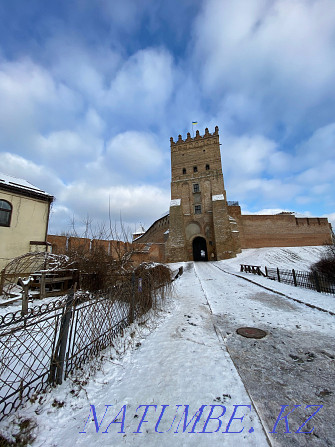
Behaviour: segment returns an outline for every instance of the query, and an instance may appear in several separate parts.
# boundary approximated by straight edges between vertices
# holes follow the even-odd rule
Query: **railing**
[[[256,274],[262,276],[266,276],[261,270],[261,266],[248,265],[242,264],[241,263],[241,267],[240,271],[243,272],[251,273]]]
[[[319,292],[331,294],[335,294],[335,284],[330,281],[326,276],[316,272],[312,272],[296,271],[295,269],[289,270],[285,270],[277,268],[271,268],[265,267],[263,272],[261,271],[261,267],[257,266],[241,264],[241,268],[240,271],[264,276],[272,280],[296,286],[310,289]]]

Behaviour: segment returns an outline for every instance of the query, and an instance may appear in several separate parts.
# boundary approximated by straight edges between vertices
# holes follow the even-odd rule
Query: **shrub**
[[[334,244],[327,246],[327,248],[326,253],[322,256],[320,260],[315,263],[311,266],[311,271],[320,274],[324,275],[327,279],[333,283],[335,283],[335,245]]]

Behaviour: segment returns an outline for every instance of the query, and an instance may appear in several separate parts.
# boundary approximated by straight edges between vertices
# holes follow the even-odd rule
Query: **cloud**
[[[276,132],[278,120],[284,124],[287,133],[295,132],[303,119],[310,121],[310,113],[316,123],[327,120],[333,114],[328,109],[328,115],[315,116],[315,108],[323,104],[329,104],[335,100],[335,93],[332,86],[335,75],[335,67],[333,30],[335,25],[335,3],[331,0],[310,1],[300,0],[251,0],[247,2],[240,0],[232,2],[225,0],[206,0],[202,12],[198,17],[194,33],[195,58],[194,64],[201,62],[200,69],[200,78],[202,87],[208,96],[222,98],[227,116],[239,112],[234,121],[240,119],[239,114],[249,113],[253,109],[255,113],[249,116],[249,121],[260,130]],[[232,103],[234,108],[229,109]]]
[[[269,164],[271,163],[271,157],[275,157],[277,153],[276,148],[277,146],[275,142],[266,138],[261,135],[246,135],[236,136],[227,134],[224,138],[223,143],[222,155],[227,171],[235,171],[235,174],[249,176],[255,174],[260,174],[269,168]]]
[[[299,157],[301,165],[304,166],[314,165],[315,163],[331,161],[335,161],[335,122],[332,122],[324,126],[316,129],[312,134],[307,140],[301,142],[297,147],[297,157]]]
[[[81,221],[88,213],[104,220],[110,197],[116,217],[121,209],[129,221],[152,221],[168,208],[170,173],[169,137],[191,131],[191,121],[198,120],[200,132],[219,124],[221,134],[223,171],[228,198],[240,200],[250,209],[308,209],[315,214],[331,214],[334,209],[335,128],[334,117],[335,91],[332,84],[335,74],[335,3],[331,0],[235,0],[185,0],[182,5],[174,1],[161,7],[149,1],[126,0],[121,3],[102,0],[70,3],[61,0],[51,9],[43,6],[21,7],[14,16],[16,6],[3,8],[2,24],[7,11],[10,32],[0,31],[2,38],[0,76],[0,163],[13,175],[21,176],[56,196],[51,223],[53,228],[60,229],[73,217]]]
[[[108,46],[106,42],[102,42],[98,45],[90,46],[83,43],[77,36],[65,35],[58,33],[48,39],[42,50],[44,56],[45,62],[48,66],[52,76],[60,82],[64,82],[71,89],[87,99],[92,104],[96,107],[101,103],[107,91],[111,80],[115,75],[120,65],[124,62],[121,55],[121,49],[113,49]]]
[[[107,144],[106,159],[115,164],[116,168],[123,168],[125,173],[129,173],[136,178],[141,178],[143,179],[150,174],[156,176],[157,169],[158,170],[164,169],[163,164],[165,158],[155,139],[154,135],[141,132],[129,131],[117,135]]]
[[[15,177],[22,178],[39,188],[45,191],[49,194],[57,197],[60,193],[64,185],[58,176],[57,173],[50,168],[43,165],[37,164],[20,156],[6,152],[0,152],[0,161],[1,171]]]
[[[83,167],[86,162],[99,156],[103,149],[103,140],[96,137],[90,132],[81,133],[68,130],[53,132],[46,136],[36,135],[35,146],[36,154],[40,162],[45,163],[57,170],[59,175],[63,177],[68,182],[83,174]]]
[[[64,188],[59,198],[61,203],[68,209],[72,210],[77,219],[84,216],[88,216],[96,221],[104,222],[108,224],[109,220],[109,206],[110,208],[112,224],[119,221],[121,214],[123,222],[142,222],[148,226],[161,215],[164,210],[168,208],[170,197],[170,192],[149,185],[133,186],[94,187],[94,185],[82,182],[71,184]]]
[[[223,138],[222,153],[223,172],[225,180],[225,184],[230,197],[243,201],[247,199],[263,201],[262,200],[282,203],[293,199],[294,197],[301,189],[298,184],[293,178],[289,178],[291,157],[287,154],[279,150],[277,143],[261,135],[243,135],[239,136],[228,134]]]
[[[122,119],[126,119],[128,125],[135,122],[139,125],[144,122],[148,125],[154,123],[157,125],[164,115],[164,109],[171,95],[173,86],[173,62],[171,56],[167,50],[150,48],[137,52],[128,59],[116,74],[112,81],[104,102],[105,106],[114,110]]]
[[[332,226],[332,229],[334,233],[335,231],[335,212],[333,213],[326,214],[322,217],[327,217]]]
[[[8,150],[12,149],[19,150],[21,154],[26,154],[31,151],[32,139],[37,132],[44,132],[51,128],[74,125],[75,117],[81,107],[80,100],[77,95],[62,83],[56,83],[49,72],[29,59],[23,59],[13,62],[3,61],[0,70],[0,94],[1,98],[0,121],[0,147]]]

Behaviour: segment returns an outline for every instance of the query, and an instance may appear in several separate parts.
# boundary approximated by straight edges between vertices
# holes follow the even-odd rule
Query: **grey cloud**
[[[314,112],[313,108],[325,102],[335,101],[335,94],[332,86],[335,75],[335,45],[333,34],[335,23],[335,3],[330,0],[315,2],[279,0],[251,0],[247,2],[239,0],[233,2],[217,0],[209,0],[204,3],[204,12],[199,17],[195,32],[195,61],[201,60],[201,78],[206,92],[211,96],[232,94],[241,96],[239,108],[243,109],[246,104],[249,109],[251,103],[262,115],[263,121],[257,116],[249,116],[250,122],[256,122],[260,129],[273,131],[275,122],[279,117],[286,124],[288,134],[298,125],[300,120]]]

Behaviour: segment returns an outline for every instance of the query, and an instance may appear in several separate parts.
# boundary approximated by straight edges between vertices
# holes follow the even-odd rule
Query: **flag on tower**
[[[192,125],[198,124],[198,122],[194,121],[193,120]]]

